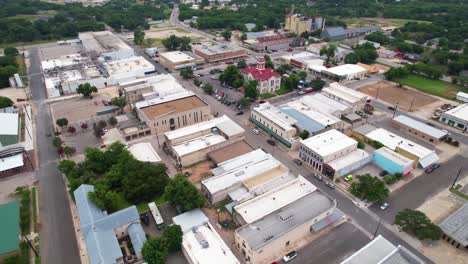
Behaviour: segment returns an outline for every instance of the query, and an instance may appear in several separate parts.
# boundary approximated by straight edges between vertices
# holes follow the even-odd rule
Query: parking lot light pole
[[[452,184],[451,188],[455,188],[454,187],[463,169],[463,167],[461,167]]]

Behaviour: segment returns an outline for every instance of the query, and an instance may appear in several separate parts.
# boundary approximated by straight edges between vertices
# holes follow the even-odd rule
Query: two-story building
[[[241,72],[246,82],[251,81],[257,81],[257,90],[260,94],[267,93],[273,93],[280,88],[281,80],[281,75],[276,72],[270,68],[265,68],[265,59],[262,57],[257,58],[257,63],[256,67],[251,66],[244,68]]]

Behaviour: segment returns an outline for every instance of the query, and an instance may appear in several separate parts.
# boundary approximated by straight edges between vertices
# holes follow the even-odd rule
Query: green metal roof
[[[19,246],[19,203],[16,201],[0,205],[0,240],[0,254],[2,254],[17,250]]]

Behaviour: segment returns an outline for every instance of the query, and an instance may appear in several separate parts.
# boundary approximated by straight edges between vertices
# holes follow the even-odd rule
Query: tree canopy
[[[142,250],[142,255],[144,260],[149,264],[161,264],[166,263],[166,260],[169,253],[169,248],[166,237],[151,237],[147,239],[147,240],[144,244]]]
[[[164,233],[163,234],[167,241],[169,252],[175,252],[180,250],[181,248],[183,233],[180,226],[178,225],[172,225],[164,229]]]
[[[242,86],[243,82],[243,78],[240,71],[239,70],[235,65],[229,65],[223,72],[220,76],[219,79],[227,84],[236,88]]]
[[[195,186],[190,182],[187,179],[184,175],[178,173],[174,178],[170,179],[164,191],[164,195],[167,201],[174,205],[180,205],[183,211],[188,211],[193,209],[202,207],[205,203],[205,199],[199,192]]]
[[[245,97],[249,98],[256,99],[258,95],[257,86],[258,85],[257,81],[250,81],[244,84],[245,93]]]
[[[326,56],[326,62],[327,64],[331,62],[333,62],[336,50],[337,50],[337,47],[334,45],[330,45],[327,47],[322,47],[320,50],[320,56]]]
[[[2,96],[0,96],[0,108],[3,108],[12,106],[14,104],[12,100],[10,98]]]
[[[145,32],[140,28],[138,28],[134,30],[134,44],[139,45],[143,44],[145,36]]]
[[[389,195],[389,191],[384,182],[376,177],[372,176],[368,174],[357,176],[359,182],[353,182],[350,187],[350,192],[354,195],[362,199],[366,199],[370,202],[382,202]]]
[[[185,79],[189,79],[194,77],[193,70],[191,67],[186,67],[180,70],[180,75]]]
[[[191,44],[191,39],[188,37],[178,37],[174,35],[170,35],[169,37],[162,40],[162,45],[167,49],[172,51],[175,50],[187,51],[191,51],[191,47],[190,42]]]
[[[397,213],[395,217],[395,224],[397,225],[403,230],[408,233],[415,235],[418,239],[422,240],[426,239],[435,240],[439,240],[442,236],[443,232],[437,225],[433,224],[431,220],[421,211],[408,209],[405,209]]]
[[[359,62],[369,64],[369,63],[373,63],[378,57],[378,55],[375,48],[374,48],[373,44],[369,43],[366,43],[361,45],[357,45],[354,49],[353,53],[348,54],[345,58],[345,63],[354,64],[358,63]]]
[[[124,108],[127,104],[127,102],[125,98],[126,97],[115,97],[111,99],[111,104],[118,107],[120,110],[122,112]]]
[[[77,89],[77,93],[82,94],[84,97],[88,97],[92,98],[92,93],[96,93],[98,91],[96,87],[95,86],[91,86],[91,84],[87,83],[83,83],[85,84],[80,84]]]

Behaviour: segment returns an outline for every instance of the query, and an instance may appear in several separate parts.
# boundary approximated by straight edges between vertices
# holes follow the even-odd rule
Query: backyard
[[[410,86],[420,91],[437,96],[452,100],[454,99],[457,92],[462,91],[463,87],[439,80],[432,79],[422,76],[411,74],[403,78],[398,79],[398,83],[399,82],[404,85]]]

